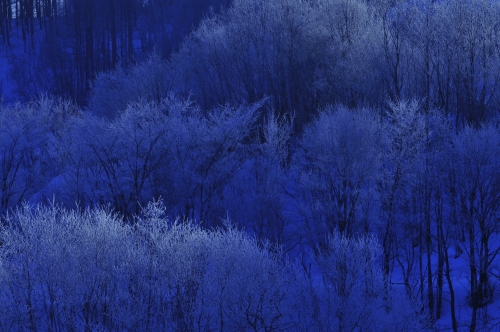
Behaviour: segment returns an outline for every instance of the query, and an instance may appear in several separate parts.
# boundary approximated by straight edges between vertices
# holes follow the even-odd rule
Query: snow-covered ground
[[[458,325],[458,331],[470,331],[471,316],[472,310],[468,303],[468,298],[470,287],[469,275],[470,275],[468,258],[465,252],[457,256],[455,248],[450,248],[448,251],[451,274],[455,296],[455,312]],[[500,297],[499,284],[497,279],[493,279],[492,282],[495,288],[493,302],[484,308],[478,309],[477,326],[476,331],[500,331]],[[443,275],[443,292],[442,315],[435,323],[435,327],[437,331],[452,331],[452,320],[450,304],[450,293],[448,283]],[[401,285],[404,283],[401,268],[395,266],[392,277],[392,281],[394,285]],[[434,287],[436,287],[437,254],[434,252],[431,258],[433,266],[434,278]],[[416,268],[413,277],[414,281],[418,279],[418,272]],[[421,257],[425,264],[423,268],[426,268],[426,257]],[[500,261],[497,257],[495,266],[499,266]]]

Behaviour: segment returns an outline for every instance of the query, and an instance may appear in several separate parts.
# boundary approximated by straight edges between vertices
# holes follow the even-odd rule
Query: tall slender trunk
[[[437,235],[437,249],[438,255],[437,278],[436,311],[436,319],[440,319],[441,315],[442,306],[443,288],[444,265],[445,259],[444,255],[447,249],[444,242],[444,238],[442,226],[443,219],[442,212],[442,201],[440,191],[436,195],[436,213]]]
[[[475,248],[475,242],[474,221],[472,217],[473,209],[473,205],[474,199],[471,199],[471,205],[469,213],[470,218],[467,219],[468,224],[469,248],[469,254],[470,276],[470,304],[472,308],[470,331],[473,332],[476,330],[477,318],[477,292],[478,288],[477,281],[477,268]]]
[[[445,247],[444,254],[444,261],[446,266],[445,270],[445,274],[447,281],[449,289],[450,295],[450,310],[452,322],[452,328],[454,332],[458,332],[458,325],[456,317],[455,306],[455,296],[452,279],[451,276],[451,271],[449,261],[449,257],[448,252]],[[445,244],[445,240],[442,228],[442,223],[440,226],[439,224],[440,231],[441,237],[442,235],[441,242]]]
[[[427,262],[427,297],[428,301],[429,313],[431,321],[434,321],[434,297],[433,280],[432,263],[431,259],[432,251],[431,223],[430,205],[430,190],[426,189],[425,192],[425,228],[426,226],[425,233],[426,250]]]

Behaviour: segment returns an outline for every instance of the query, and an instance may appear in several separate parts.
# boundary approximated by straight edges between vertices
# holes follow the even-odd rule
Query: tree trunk
[[[455,306],[455,296],[452,279],[451,276],[451,271],[449,261],[449,257],[448,252],[445,245],[444,256],[444,261],[446,264],[445,274],[449,288],[450,296],[450,310],[452,322],[452,328],[454,332],[458,332],[458,325],[456,317]],[[442,237],[441,241],[444,245],[445,241],[444,236],[442,228],[442,225],[438,226],[441,228],[440,233]]]
[[[427,262],[427,294],[430,318],[433,323],[434,321],[434,295],[433,282],[432,263],[431,259],[432,251],[431,223],[430,204],[431,195],[430,194],[430,190],[426,189],[425,192],[425,228],[426,226],[425,233],[426,250]]]
[[[436,311],[436,319],[439,319],[441,316],[442,305],[443,289],[443,281],[445,256],[445,252],[447,249],[444,242],[444,238],[442,226],[443,219],[442,212],[442,205],[443,205],[440,193],[438,192],[436,195],[436,212],[437,234],[437,249],[438,255],[437,278]]]

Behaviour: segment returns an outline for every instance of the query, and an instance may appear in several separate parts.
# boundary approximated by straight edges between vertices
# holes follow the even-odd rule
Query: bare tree
[[[470,272],[470,282],[469,303],[472,308],[471,331],[475,331],[477,324],[477,313],[479,309],[487,305],[492,301],[493,289],[491,278],[492,264],[495,258],[499,254],[500,250],[494,241],[493,235],[499,230],[499,223],[498,212],[500,208],[500,180],[498,172],[500,165],[499,153],[500,143],[500,136],[497,128],[491,124],[478,129],[467,127],[457,134],[453,142],[454,150],[458,205],[460,213],[460,218],[467,242],[463,247],[468,256]]]

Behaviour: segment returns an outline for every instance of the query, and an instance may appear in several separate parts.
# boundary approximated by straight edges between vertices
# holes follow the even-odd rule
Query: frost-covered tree
[[[312,46],[309,50],[316,58],[317,64],[314,70],[314,92],[322,106],[326,103],[341,103],[353,107],[364,105],[379,105],[380,94],[385,94],[383,87],[379,82],[384,79],[385,74],[380,69],[383,56],[382,39],[382,26],[379,21],[375,19],[375,12],[368,1],[360,0],[317,0],[310,2],[312,9],[310,13],[315,23],[315,30],[311,33],[317,41],[316,47]]]
[[[496,17],[500,14],[500,6],[498,2],[477,0],[468,2],[456,1],[450,2],[446,9],[446,17],[442,17],[444,21],[442,42],[451,44],[450,53],[445,53],[448,60],[447,64],[452,71],[452,79],[453,89],[451,93],[455,93],[455,101],[456,117],[458,122],[467,123],[477,125],[489,118],[498,106],[498,94],[500,50],[497,41],[500,36],[500,32],[497,27]]]
[[[169,188],[164,188],[165,196],[169,196],[178,214],[203,222],[214,222],[225,215],[226,211],[223,205],[226,193],[225,188],[232,182],[235,175],[248,158],[246,142],[254,128],[261,103],[259,103],[246,107],[232,107],[227,105],[211,110],[205,115],[197,108],[192,113],[173,115],[171,126],[172,137],[169,146],[169,164],[170,174],[165,174],[169,179],[174,192]]]
[[[65,169],[62,175],[65,185],[57,189],[66,204],[76,203],[83,207],[99,204],[111,203],[116,210],[128,215],[140,212],[140,204],[146,204],[151,198],[161,194],[157,192],[160,174],[168,174],[167,159],[170,148],[169,139],[172,135],[171,113],[189,111],[190,107],[189,102],[183,103],[170,96],[159,103],[147,101],[132,103],[114,119],[99,118],[88,113],[72,121],[61,142],[61,149],[65,151]],[[166,181],[163,186],[169,186]]]
[[[405,285],[408,292],[422,301],[426,300],[430,316],[440,318],[442,308],[445,258],[450,242],[449,237],[451,233],[446,222],[450,216],[445,207],[448,202],[449,167],[452,127],[449,121],[439,112],[435,110],[429,110],[422,114],[425,120],[424,128],[425,133],[421,143],[421,152],[411,174],[413,180],[410,185],[411,202],[407,205],[410,211],[407,219],[398,221],[396,227],[399,234],[397,261],[403,272]],[[436,251],[438,255],[437,267],[433,262],[433,256]]]
[[[149,57],[142,62],[130,68],[125,68],[120,64],[113,70],[99,73],[93,82],[87,109],[94,115],[108,119],[114,119],[120,116],[127,107],[128,103],[143,101],[159,103],[169,95],[169,83],[167,62],[161,58],[158,53],[151,53]]]
[[[318,258],[318,264],[321,271],[321,279],[313,295],[314,325],[317,331],[391,331],[395,330],[408,331],[422,331],[425,327],[425,320],[412,312],[413,305],[402,291],[392,290],[387,297],[384,291],[384,277],[379,265],[379,259],[382,249],[375,238],[369,235],[351,239],[335,231],[331,236]]]
[[[226,214],[223,206],[224,190],[246,159],[244,142],[252,131],[260,104],[244,107],[220,107],[204,113],[189,101],[181,101],[171,95],[158,102],[143,102],[132,103],[116,118],[111,120],[88,115],[75,121],[63,142],[70,151],[65,176],[68,186],[62,190],[70,199],[86,206],[111,202],[114,208],[128,216],[139,213],[141,205],[153,198],[163,197],[172,213],[198,220],[216,220]]]
[[[54,100],[47,97],[43,97],[25,105],[18,104],[0,108],[0,214],[4,213],[9,209],[27,200],[34,199],[43,199],[37,193],[45,187],[57,173],[59,166],[57,162],[58,157],[57,142],[64,131],[66,124],[66,120],[76,112],[76,108],[70,103],[62,100]]]
[[[131,229],[122,226],[118,217],[103,210],[88,211],[83,215],[78,212],[66,211],[57,206],[34,208],[26,206],[10,214],[5,220],[6,227],[2,229],[1,236],[3,245],[1,254],[4,272],[2,283],[10,286],[2,287],[2,325],[15,329],[28,329],[35,330],[89,328],[98,326],[99,320],[105,327],[113,321],[119,313],[114,305],[123,299],[120,295],[116,286],[122,283],[127,266],[126,261],[130,262],[127,245]]]
[[[296,165],[299,176],[298,183],[302,195],[300,199],[305,205],[305,212],[308,226],[313,233],[316,241],[326,240],[318,238],[337,231],[348,236],[357,233],[370,232],[369,213],[370,205],[378,177],[380,173],[380,146],[381,142],[379,121],[375,115],[365,109],[355,110],[350,110],[342,106],[338,106],[322,111],[312,123],[306,127],[300,142],[300,151],[296,156]]]
[[[316,36],[319,21],[312,14],[312,9],[309,3],[286,0],[266,1],[254,0],[234,0],[229,9],[221,14],[208,17],[192,32],[172,59],[176,81],[176,88],[181,93],[193,93],[194,99],[204,107],[209,108],[222,103],[253,103],[268,96],[272,107],[279,114],[296,111],[298,123],[302,123],[311,116],[307,112],[315,103],[313,95],[315,70],[318,56],[322,56],[325,43]]]
[[[411,214],[409,207],[411,202],[411,188],[415,187],[416,174],[421,171],[424,160],[422,153],[425,146],[426,131],[425,126],[425,118],[421,112],[420,104],[415,101],[408,102],[404,101],[397,103],[391,103],[387,112],[384,125],[385,143],[383,147],[382,170],[382,175],[378,184],[378,188],[380,196],[381,211],[383,223],[381,225],[380,233],[382,238],[384,273],[386,277],[390,279],[392,259],[397,256],[397,246],[398,238],[402,235],[397,231],[402,228],[411,227]],[[410,223],[405,225],[405,221]]]

